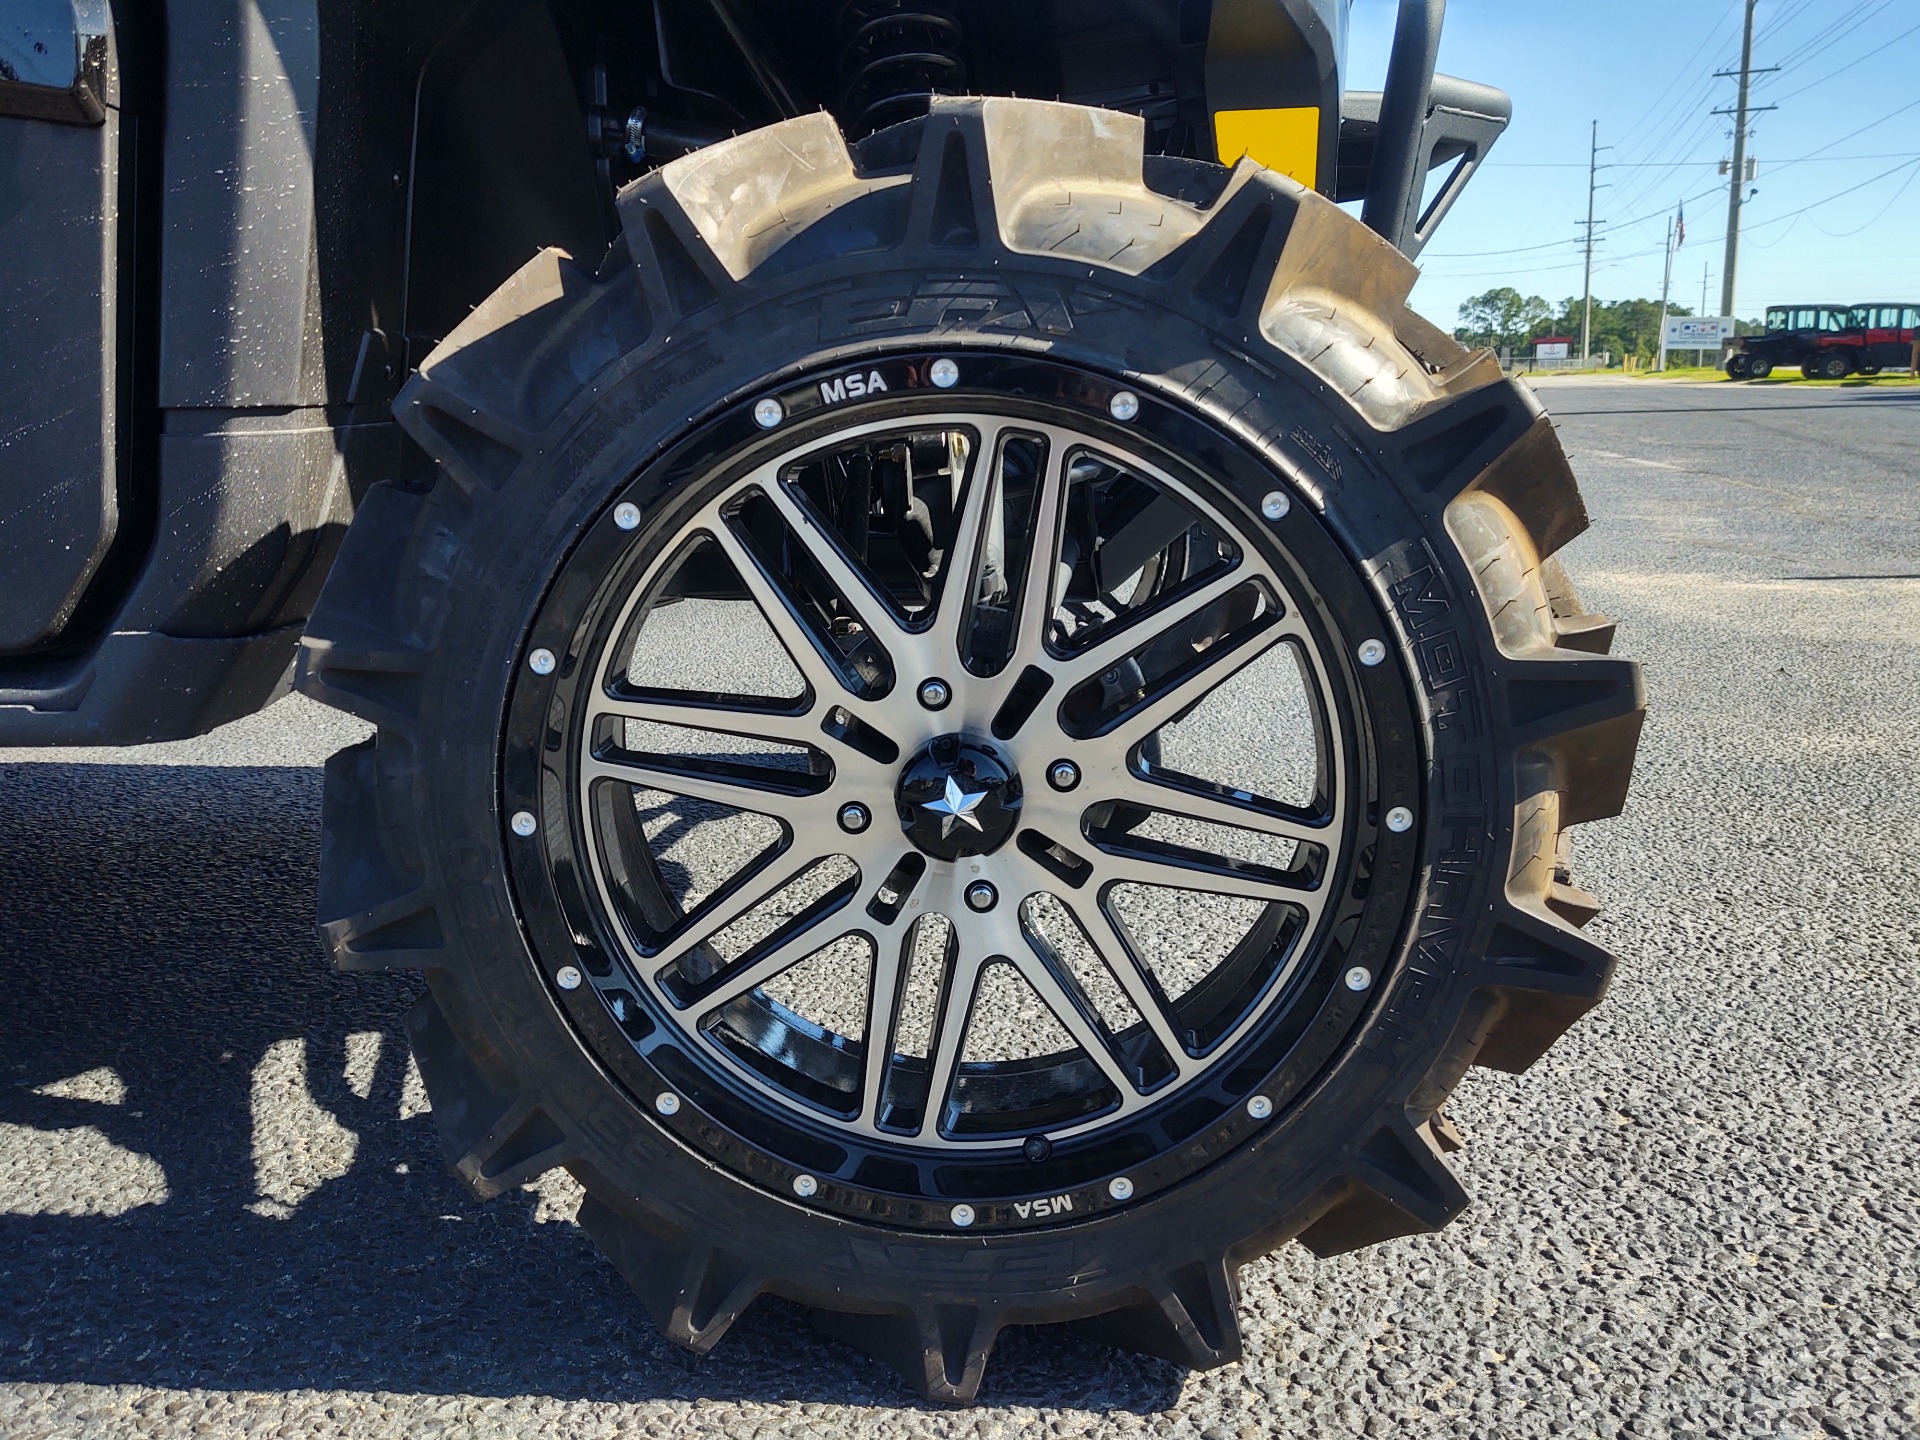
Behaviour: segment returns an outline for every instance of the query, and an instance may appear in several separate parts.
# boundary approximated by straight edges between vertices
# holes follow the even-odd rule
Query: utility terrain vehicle
[[[1470,1065],[1523,1071],[1604,992],[1612,958],[1580,930],[1597,903],[1569,877],[1568,828],[1620,810],[1642,719],[1642,683],[1551,558],[1588,523],[1554,430],[1527,391],[1405,308],[1417,253],[1509,116],[1502,93],[1433,73],[1442,0],[1403,0],[1383,93],[1342,90],[1343,0],[12,0],[0,33],[0,744],[132,743],[200,733],[299,688],[378,727],[326,766],[320,929],[338,967],[424,975],[408,1030],[453,1170],[482,1197],[564,1165],[587,1191],[579,1219],[671,1339],[702,1352],[761,1294],[788,1296],[937,1400],[970,1399],[1003,1327],[1047,1322],[1197,1367],[1238,1355],[1238,1267],[1290,1238],[1323,1255],[1442,1226],[1466,1205],[1441,1104]]]
[[[1763,333],[1739,338],[1723,363],[1726,373],[1734,379],[1765,379],[1778,367],[1811,365],[1824,342],[1835,341],[1847,333],[1852,325],[1852,308],[1841,305],[1791,305],[1766,308]]]
[[[1849,374],[1876,375],[1884,369],[1907,369],[1913,365],[1915,339],[1920,335],[1920,305],[1879,302],[1850,306],[1847,327],[1837,335],[1823,335],[1816,351],[1801,363],[1806,378],[1843,379]]]

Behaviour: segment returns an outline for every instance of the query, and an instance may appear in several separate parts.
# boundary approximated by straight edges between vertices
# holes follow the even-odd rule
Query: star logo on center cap
[[[921,807],[942,816],[942,839],[950,837],[956,824],[964,824],[977,831],[984,832],[980,820],[973,812],[986,797],[987,791],[969,793],[962,788],[954,776],[946,777],[944,795],[932,801],[922,803]]]

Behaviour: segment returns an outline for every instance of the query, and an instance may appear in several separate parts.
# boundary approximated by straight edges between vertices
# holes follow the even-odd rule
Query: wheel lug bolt
[[[1412,827],[1413,819],[1411,811],[1405,807],[1394,807],[1388,811],[1385,817],[1385,823],[1388,829],[1395,833],[1404,833]]]
[[[680,1097],[671,1092],[662,1092],[656,1097],[655,1104],[656,1111],[663,1116],[671,1116],[677,1113],[681,1107]]]
[[[1357,992],[1366,990],[1370,987],[1373,978],[1370,971],[1364,967],[1355,966],[1347,971],[1345,977],[1345,984],[1349,989]]]
[[[961,1203],[953,1206],[950,1212],[950,1220],[956,1227],[963,1228],[969,1227],[974,1223],[976,1216],[974,1208],[970,1204]]]
[[[544,676],[554,673],[557,663],[556,658],[551,650],[544,648],[536,648],[528,657],[528,665],[536,674]]]
[[[534,834],[537,827],[537,821],[532,813],[524,810],[515,813],[511,819],[511,827],[514,833],[521,837],[528,837]]]
[[[561,989],[571,991],[579,988],[583,981],[582,973],[576,966],[566,965],[559,968],[555,974],[555,981]]]
[[[967,905],[976,912],[985,912],[991,910],[997,902],[997,890],[991,883],[984,880],[976,880],[967,886],[964,893]]]
[[[1122,390],[1114,394],[1109,401],[1109,411],[1113,418],[1122,421],[1130,421],[1138,415],[1140,407],[1139,399],[1133,392]]]
[[[844,831],[857,834],[864,831],[871,822],[871,814],[867,807],[857,802],[853,802],[842,806],[838,813],[838,821]]]
[[[936,710],[945,707],[951,699],[951,690],[946,681],[936,678],[930,678],[919,685],[918,696],[921,704],[926,708]]]
[[[769,397],[756,402],[753,413],[756,422],[762,429],[771,429],[780,425],[785,417],[784,407],[779,400]]]
[[[1123,1176],[1113,1178],[1109,1183],[1108,1188],[1109,1193],[1113,1199],[1123,1201],[1131,1198],[1134,1193],[1134,1185],[1130,1178]]]
[[[1072,762],[1064,759],[1053,762],[1048,769],[1048,779],[1053,788],[1062,791],[1070,791],[1077,786],[1081,778],[1079,768]]]
[[[1285,493],[1280,491],[1272,491],[1263,498],[1261,509],[1264,518],[1270,521],[1277,521],[1285,517],[1291,508],[1289,499]]]
[[[1368,639],[1360,644],[1357,650],[1357,655],[1363,666],[1374,667],[1380,665],[1386,657],[1386,647],[1379,639]]]
[[[929,376],[933,384],[939,388],[951,388],[957,383],[959,376],[958,366],[951,359],[941,359],[935,361],[930,368]]]
[[[641,520],[641,513],[638,506],[630,502],[623,502],[617,506],[614,512],[615,523],[621,530],[630,531],[638,527]]]
[[[819,1186],[817,1178],[809,1174],[802,1174],[795,1177],[792,1183],[793,1193],[802,1198],[809,1198],[817,1193]]]
[[[1050,1157],[1052,1149],[1051,1141],[1044,1135],[1029,1136],[1024,1142],[1022,1149],[1024,1157],[1030,1161],[1038,1163],[1046,1160]]]
[[[1271,1099],[1264,1095],[1255,1095],[1248,1100],[1246,1107],[1248,1115],[1255,1120],[1265,1120],[1271,1116],[1273,1108]]]

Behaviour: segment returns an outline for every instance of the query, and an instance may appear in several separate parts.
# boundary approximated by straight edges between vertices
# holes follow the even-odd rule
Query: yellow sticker
[[[1218,160],[1229,166],[1244,155],[1313,189],[1316,183],[1319,117],[1317,106],[1252,110],[1225,110],[1214,113]]]

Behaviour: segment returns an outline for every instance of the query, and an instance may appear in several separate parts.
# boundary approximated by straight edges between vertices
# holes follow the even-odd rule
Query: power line
[[[1830,4],[1824,8],[1824,14],[1834,17],[1799,41],[1797,46],[1786,49],[1782,57],[1783,65],[1798,64],[1818,53],[1869,19],[1892,0],[1872,0],[1866,8],[1835,7]]]
[[[1812,151],[1797,164],[1818,156],[1822,152],[1881,125],[1919,106],[1920,100],[1915,100],[1864,125]]]
[[[1843,17],[1819,32],[1796,51],[1791,51],[1781,59],[1780,70],[1784,72],[1815,58],[1880,15],[1892,4],[1894,0],[1880,0],[1879,4],[1864,11]],[[1822,43],[1814,44],[1827,36]]]
[[[1814,228],[1830,238],[1848,238],[1869,229],[1888,213],[1917,176],[1920,176],[1920,167],[1914,167],[1907,178],[1888,200],[1887,204],[1870,219],[1852,230],[1838,232],[1828,231],[1817,222],[1809,217],[1808,221]]]
[[[1772,38],[1775,32],[1784,30],[1811,7],[1815,0],[1793,0],[1788,6],[1774,15],[1762,28],[1760,34],[1766,38]]]
[[[1823,156],[1813,155],[1769,161],[1769,165],[1776,169],[1817,159],[1832,163],[1866,160],[1908,158],[1920,152],[1879,152],[1875,153],[1841,156]],[[1481,169],[1504,168],[1548,168],[1585,169],[1577,162],[1483,162]],[[1683,166],[1712,166],[1721,162],[1711,160],[1693,160],[1672,163],[1671,169]],[[1605,169],[1635,169],[1635,165],[1612,161]]]
[[[1874,57],[1872,53],[1857,58],[1816,80],[1778,97],[1777,103],[1796,97],[1840,75]],[[1882,43],[1878,50],[1883,50],[1900,40],[1920,31],[1920,25],[1916,25]]]
[[[1716,118],[1710,112],[1696,117],[1691,129],[1682,130],[1676,125],[1668,144],[1662,146],[1655,152],[1658,158],[1650,172],[1637,177],[1637,182],[1622,198],[1622,204],[1628,206],[1637,205],[1664,187],[1679,168],[1716,126]]]
[[[1615,199],[1635,200],[1650,192],[1662,177],[1688,167],[1717,163],[1712,161],[1650,159],[1609,162],[1604,168],[1597,163],[1597,121],[1589,161],[1589,219],[1575,224],[1585,232],[1581,235],[1524,245],[1469,252],[1429,252],[1428,260],[1487,259],[1508,256],[1545,256],[1579,246],[1583,257],[1554,264],[1526,263],[1520,274],[1547,273],[1583,265],[1590,275],[1593,269],[1603,269],[1658,250],[1658,246],[1613,257],[1595,257],[1594,249],[1603,237],[1592,213],[1593,190],[1599,187],[1595,177],[1599,168],[1655,172],[1648,175],[1635,175],[1634,182]],[[1741,86],[1740,106],[1732,113],[1735,119],[1735,161],[1728,168],[1729,225],[1723,234],[1712,238],[1727,242],[1728,260],[1723,272],[1723,287],[1731,291],[1736,278],[1742,196],[1746,184],[1744,152],[1749,120],[1758,110],[1747,101],[1757,73],[1752,66],[1755,0],[1745,0],[1742,51]],[[1894,157],[1910,163],[1919,158],[1911,152],[1853,156],[1824,154],[1847,141],[1920,106],[1917,99],[1803,155],[1770,163],[1777,169],[1808,163],[1836,163]],[[1879,6],[1828,23],[1806,39],[1789,55],[1793,63],[1802,64],[1846,37],[1886,8],[1892,0],[1883,0]],[[1786,221],[1901,171],[1906,165],[1898,166],[1808,205],[1749,227],[1756,229]],[[1609,224],[1608,236],[1670,215],[1670,208],[1663,204],[1658,208]],[[1762,31],[1771,38],[1811,8],[1811,0],[1805,0],[1798,7],[1779,14]],[[1669,93],[1686,74],[1699,54],[1718,37],[1720,26],[1715,25],[1663,94]],[[1577,162],[1492,162],[1493,166],[1507,168],[1577,168]],[[1681,197],[1680,204],[1695,202],[1720,190],[1717,182],[1696,193]],[[1512,273],[1510,266],[1503,269],[1453,273],[1455,278]],[[1823,83],[1858,61],[1789,93],[1794,96]],[[1670,146],[1655,139],[1650,155],[1659,156],[1668,152]],[[1911,175],[1884,207],[1889,210],[1912,179]],[[1892,38],[1899,40],[1919,29],[1916,25]],[[1691,145],[1691,135],[1679,148],[1682,155]],[[1861,229],[1869,228],[1880,218],[1878,214]],[[1659,101],[1646,114],[1651,115],[1659,110]],[[1728,314],[1731,310],[1732,297],[1727,295]]]
[[[1576,236],[1536,244],[1474,252],[1424,252],[1425,259],[1484,258],[1513,254],[1529,253],[1568,246],[1579,246],[1584,243],[1580,237]],[[1625,221],[1609,222],[1614,230],[1625,229],[1650,219],[1663,217],[1668,213],[1664,208],[1634,216]],[[1683,204],[1704,198],[1719,191],[1721,185],[1716,181],[1704,189],[1682,197],[1679,203]]]
[[[1748,225],[1748,233],[1792,220],[1907,169],[1920,173],[1920,157],[1916,157],[1867,179],[1791,211]],[[1578,258],[1555,265],[1535,266],[1517,271],[1510,266],[1494,270],[1448,273],[1445,278],[1464,279],[1500,275],[1512,276],[1539,274],[1574,268],[1582,263]],[[1596,270],[1610,268],[1626,261],[1661,252],[1661,246],[1654,246],[1602,260],[1596,264]],[[1705,236],[1702,243],[1711,244],[1724,239],[1724,235]]]
[[[1747,228],[1755,230],[1767,227],[1808,212],[1898,173],[1902,170],[1920,165],[1920,156],[1902,164],[1894,166],[1852,186],[1792,211],[1755,223]]]
[[[1644,152],[1647,146],[1657,148],[1671,136],[1672,120],[1684,113],[1689,97],[1688,91],[1678,88],[1693,78],[1693,68],[1704,53],[1718,41],[1727,21],[1737,15],[1739,0],[1734,0],[1720,18],[1711,25],[1700,43],[1681,65],[1660,95],[1645,110],[1640,121],[1628,131],[1620,146],[1621,153]]]

